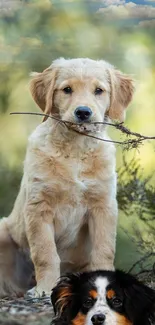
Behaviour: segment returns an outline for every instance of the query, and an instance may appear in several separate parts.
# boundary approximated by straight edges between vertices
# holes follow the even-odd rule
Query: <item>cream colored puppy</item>
[[[115,242],[117,219],[116,182],[115,161],[115,149],[112,143],[100,141],[80,134],[60,123],[49,118],[37,127],[30,137],[24,165],[24,173],[20,190],[11,215],[0,222],[0,296],[24,293],[29,288],[34,265],[36,281],[35,295],[41,295],[43,291],[48,295],[62,272],[104,269],[114,269]],[[133,92],[133,83],[130,77],[123,74],[105,61],[96,61],[89,59],[76,59],[66,60],[62,58],[53,62],[51,66],[41,73],[35,73],[30,87],[33,98],[41,109],[48,114],[52,114],[60,119],[83,124],[77,129],[80,133],[84,128],[86,133],[107,139],[106,128],[101,125],[91,125],[90,122],[102,122],[108,119],[124,121],[125,109],[131,101]]]

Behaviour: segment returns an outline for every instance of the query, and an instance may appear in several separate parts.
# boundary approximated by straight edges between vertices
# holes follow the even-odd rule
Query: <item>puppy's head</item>
[[[153,313],[155,305],[155,291],[142,284],[132,276],[121,271],[96,271],[85,273],[68,275],[67,277],[62,278],[53,290],[51,298],[56,316],[54,322],[55,324],[78,325],[152,325],[155,320]]]
[[[60,119],[69,121],[75,123],[83,123],[88,125],[89,122],[103,122],[106,116],[108,116],[113,120],[123,121],[125,116],[125,110],[132,98],[134,89],[132,79],[128,76],[115,69],[113,66],[103,60],[97,61],[89,59],[70,59],[66,60],[62,58],[61,59],[55,60],[51,66],[41,73],[35,73],[30,85],[31,92],[34,99],[41,109],[46,113],[57,114]]]

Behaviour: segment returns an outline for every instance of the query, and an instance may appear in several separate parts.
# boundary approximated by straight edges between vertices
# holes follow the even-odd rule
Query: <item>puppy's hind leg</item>
[[[7,228],[7,219],[3,218],[0,222],[0,297],[12,296],[15,295],[21,295],[25,293],[28,288],[29,290],[29,286],[31,279],[33,270],[33,266],[32,262],[28,259],[28,253],[21,250],[12,239]]]

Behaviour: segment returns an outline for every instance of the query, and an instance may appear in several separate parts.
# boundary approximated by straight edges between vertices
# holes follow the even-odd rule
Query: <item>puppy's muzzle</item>
[[[80,106],[76,108],[74,112],[74,114],[78,122],[89,122],[90,118],[92,114],[92,112],[90,108],[86,106]]]
[[[104,324],[105,318],[106,318],[104,314],[96,314],[92,316],[91,320],[93,325],[100,325]]]

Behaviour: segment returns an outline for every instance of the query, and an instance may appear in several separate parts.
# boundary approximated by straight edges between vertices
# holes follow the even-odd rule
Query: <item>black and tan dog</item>
[[[118,270],[116,271],[98,271],[73,274],[61,278],[57,285],[53,290],[51,298],[56,316],[54,322],[53,320],[54,325],[155,325],[155,291],[140,282],[135,277]]]

